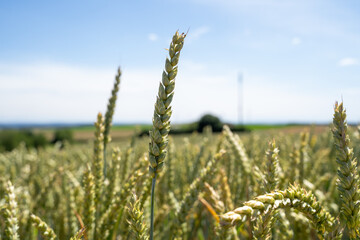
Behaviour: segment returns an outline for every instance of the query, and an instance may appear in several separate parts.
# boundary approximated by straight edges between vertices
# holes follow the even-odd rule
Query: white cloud
[[[3,109],[0,116],[3,122],[8,121],[33,121],[46,122],[51,121],[55,122],[62,121],[91,121],[95,119],[95,114],[99,111],[103,111],[106,101],[109,96],[116,69],[109,69],[77,67],[54,63],[38,63],[34,64],[0,64],[0,83],[2,87],[0,90],[0,109]]]
[[[339,67],[340,66],[348,66],[355,65],[359,65],[359,61],[355,58],[344,58],[342,59],[338,62]]]
[[[192,29],[189,30],[188,37],[188,41],[196,40],[203,36],[205,34],[209,32],[210,30],[211,29],[207,26],[203,26],[198,28],[192,30]]]
[[[207,69],[207,66],[205,64],[197,62],[195,62],[189,59],[183,59],[181,64],[184,71],[194,72],[198,71],[202,71]]]
[[[306,84],[292,81],[291,78],[284,81],[267,76],[262,76],[250,74],[246,74],[244,78],[244,107],[245,121],[250,122],[271,122],[275,123],[303,122],[322,123],[331,122],[333,111],[333,105],[335,101],[343,96],[345,100],[348,117],[348,122],[358,122],[360,117],[360,107],[357,100],[360,87],[353,86],[353,90],[350,92],[348,87],[330,88],[325,91],[320,91],[321,87],[313,83]]]
[[[116,69],[108,68],[96,68],[73,66],[51,63],[21,65],[17,64],[7,65],[0,63],[0,116],[1,122],[10,122],[14,121],[31,122],[95,122],[97,112],[105,110],[112,86]],[[300,84],[289,83],[267,76],[256,76],[246,72],[244,76],[243,95],[245,121],[250,122],[330,121],[332,116],[332,104],[343,94],[349,112],[349,121],[358,121],[360,117],[360,111],[357,99],[360,87],[355,87],[330,91],[319,91]],[[180,65],[173,104],[173,111],[172,122],[179,123],[197,120],[202,114],[209,112],[221,117],[224,121],[237,121],[238,101],[237,76],[236,72],[226,72],[222,74],[216,74],[209,65],[196,63],[190,59],[184,59]],[[113,122],[132,123],[138,123],[151,122],[157,91],[161,78],[162,70],[149,68],[140,70],[136,68],[124,68]]]
[[[339,8],[339,5],[330,6],[324,1],[295,1],[273,0],[189,0],[189,1],[203,6],[216,8],[217,11],[224,10],[228,14],[232,14],[226,17],[237,23],[244,23],[244,17],[251,16],[250,20],[254,18],[261,22],[263,27],[269,27],[296,34],[329,37],[337,37],[357,39],[359,37],[358,33],[347,31],[345,30],[352,28],[345,27],[348,25],[346,20],[332,17],[331,13],[340,11],[344,13],[351,14],[352,11],[350,11],[346,8]],[[304,13],[306,13],[306,18],[304,18]]]
[[[292,45],[298,45],[302,43],[302,40],[300,38],[296,37],[292,38],[292,42],[291,40]]]
[[[43,63],[22,65],[18,64],[0,64],[0,82],[1,86],[0,93],[0,116],[1,122],[90,122],[95,121],[98,111],[105,112],[107,101],[110,95],[116,69],[108,68],[104,69],[83,67],[52,63]],[[193,61],[184,59],[181,69],[178,75],[173,105],[174,113],[172,117],[172,122],[186,122],[197,120],[203,113],[211,112],[225,119],[232,119],[237,106],[223,103],[230,102],[237,98],[233,91],[235,85],[231,86],[231,76],[213,74],[208,72],[208,66]],[[122,76],[114,118],[114,122],[132,123],[151,122],[157,92],[162,73],[162,69],[146,69],[124,68]]]
[[[212,4],[218,6],[224,6],[232,8],[242,6],[269,6],[281,7],[285,5],[286,6],[291,4],[290,2],[279,0],[240,0],[242,1],[236,0],[193,0],[193,2],[195,2],[208,5]]]
[[[158,35],[154,33],[150,33],[149,35],[148,33],[148,39],[151,41],[157,41],[158,39]]]

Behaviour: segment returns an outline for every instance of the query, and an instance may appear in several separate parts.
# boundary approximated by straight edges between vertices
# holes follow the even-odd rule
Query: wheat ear
[[[278,186],[279,181],[278,178],[278,161],[279,163],[278,156],[279,150],[276,146],[276,143],[274,139],[273,140],[269,142],[268,150],[266,152],[266,156],[267,160],[266,163],[267,173],[265,177],[266,182],[265,185],[266,192],[270,192],[275,190]]]
[[[82,240],[84,235],[85,235],[85,232],[86,228],[81,228],[74,236],[69,239],[72,240]],[[86,237],[85,238],[86,240]]]
[[[250,179],[252,175],[251,173],[251,169],[250,162],[246,154],[246,152],[241,142],[237,141],[234,135],[231,131],[229,127],[225,124],[223,128],[223,133],[230,145],[236,158],[239,160],[240,167],[240,171],[241,171],[243,176],[246,177],[250,177]]]
[[[284,208],[293,208],[304,214],[306,218],[308,218],[313,225],[313,226],[317,231],[319,237],[323,238],[325,234],[332,231],[334,227],[334,218],[317,202],[315,197],[311,192],[307,192],[306,190],[296,186],[293,186],[283,191],[276,191],[259,196],[252,200],[245,202],[242,207],[240,207],[221,216],[220,221],[223,227],[230,227],[245,222],[247,218],[255,217],[259,212],[261,217],[269,211]]]
[[[176,211],[174,220],[170,228],[172,234],[178,237],[180,233],[179,231],[181,228],[181,224],[185,222],[185,219],[195,202],[198,197],[198,195],[204,186],[205,182],[209,180],[214,172],[216,171],[216,166],[218,162],[222,159],[225,153],[225,150],[220,150],[220,152],[216,154],[214,158],[213,158],[207,163],[206,167],[201,170],[200,175],[192,182],[188,191],[181,202],[179,207]]]
[[[130,145],[126,150],[125,152],[125,156],[122,158],[121,167],[121,172],[119,176],[120,177],[120,181],[122,184],[124,180],[125,180],[128,173],[127,171],[129,170],[128,167],[130,159],[130,157],[132,154],[134,150]]]
[[[103,184],[104,183],[103,168],[103,161],[104,135],[103,136],[104,130],[104,119],[101,113],[98,113],[97,117],[97,121],[95,123],[95,130],[94,151],[94,156],[93,163],[91,168],[93,172],[92,173],[95,179],[95,202],[96,204],[101,201],[101,197]]]
[[[167,160],[167,188],[172,190],[175,182],[175,177],[174,160],[176,160],[175,153],[175,146],[171,137],[169,140]]]
[[[305,172],[305,164],[307,161],[308,156],[307,155],[307,147],[309,138],[309,134],[305,132],[302,132],[301,135],[301,142],[299,152],[300,153],[299,158],[299,183],[302,187],[304,180]]]
[[[171,104],[173,98],[175,85],[175,79],[178,69],[177,65],[179,60],[181,50],[184,43],[185,35],[176,32],[170,45],[169,52],[170,59],[166,58],[165,71],[163,71],[162,80],[159,85],[158,95],[156,100],[153,120],[153,126],[150,132],[149,155],[150,166],[149,169],[152,176],[153,177],[162,170],[164,165],[163,162],[166,156],[166,149],[168,142],[168,134],[170,130],[170,119],[172,112],[170,104]]]
[[[221,194],[221,198],[225,206],[225,210],[233,209],[233,203],[231,195],[230,186],[229,187],[228,177],[227,177],[225,172],[224,169],[220,169],[220,182]]]
[[[291,167],[294,166],[298,166],[300,161],[300,155],[298,147],[293,147],[293,149],[291,153],[289,155],[290,162],[290,166],[288,169],[287,174],[289,181],[290,182],[294,182],[300,179],[300,177],[297,170],[299,170],[295,167]]]
[[[17,216],[18,212],[18,206],[16,200],[15,191],[14,187],[10,181],[8,181],[7,184],[5,192],[6,193],[5,198],[5,205],[3,209],[2,208],[3,215],[5,219],[5,235],[8,239],[13,240],[17,240],[19,239],[18,230],[19,228]]]
[[[235,201],[240,198],[242,193],[245,193],[246,200],[250,198],[251,186],[256,186],[256,179],[263,178],[262,174],[259,170],[257,166],[252,165],[247,155],[244,147],[242,142],[239,137],[231,132],[230,128],[225,124],[223,128],[223,133],[233,152],[236,160],[234,168],[235,172],[234,174],[235,180],[238,186],[242,190],[237,190],[237,193],[235,197]]]
[[[40,218],[33,214],[31,214],[31,221],[37,229],[38,229],[45,240],[54,240],[56,239],[56,235],[53,230],[53,229],[48,226],[45,222],[40,219]]]
[[[341,207],[340,214],[346,222],[345,223],[351,239],[355,239],[359,233],[359,227],[360,223],[359,214],[360,207],[359,184],[359,177],[357,169],[357,161],[354,155],[353,150],[350,146],[350,140],[347,131],[346,111],[343,106],[343,102],[339,104],[335,102],[333,122],[334,126],[333,131],[332,129],[336,150],[336,161],[339,167],[337,172],[338,176],[337,188],[339,192],[341,201]]]
[[[105,179],[106,177],[107,168],[106,157],[106,149],[107,145],[111,140],[110,133],[110,129],[112,124],[112,120],[115,108],[115,106],[117,98],[117,94],[119,90],[119,88],[121,73],[120,67],[119,67],[116,74],[115,79],[114,85],[111,93],[111,97],[109,99],[107,107],[107,110],[105,114],[104,129],[104,152],[103,150],[104,157],[103,155],[104,161],[104,167],[103,172]]]
[[[278,155],[279,151],[277,147],[274,139],[268,143],[268,149],[266,152],[266,157],[267,159],[266,164],[266,168],[265,185],[264,183],[266,192],[271,192],[278,188]],[[276,211],[269,209],[267,212],[258,218],[255,226],[254,227],[253,235],[255,239],[271,239],[271,230],[272,226],[275,221],[274,215],[276,214]]]
[[[121,152],[119,148],[115,148],[112,150],[111,167],[109,169],[106,181],[106,199],[104,199],[103,206],[104,204],[104,209],[107,209],[109,205],[110,205],[113,198],[114,191],[120,186],[118,186],[119,181],[118,181],[120,172],[121,156]]]
[[[92,175],[90,167],[88,166],[85,172],[83,181],[84,187],[85,196],[83,197],[85,198],[83,211],[84,211],[83,215],[84,223],[86,230],[88,236],[93,236],[93,232],[95,220],[95,214],[96,210],[95,205],[95,187],[94,176]]]
[[[117,228],[121,220],[124,204],[129,195],[136,184],[136,181],[143,175],[143,171],[137,170],[132,173],[127,181],[123,185],[121,191],[117,193],[112,202],[104,214],[102,215],[97,232],[102,233],[102,239],[107,239],[113,235],[116,235]]]
[[[140,201],[137,198],[135,194],[133,194],[131,198],[131,200],[127,209],[128,210],[128,214],[129,216],[127,221],[130,226],[131,231],[132,233],[133,239],[140,240],[146,240],[148,239],[147,232],[147,228],[144,222],[143,210],[140,205]]]
[[[223,213],[225,208],[224,203],[221,201],[220,196],[211,185],[206,182],[205,181],[204,188],[204,197],[211,206],[213,207],[217,214]]]
[[[170,119],[172,111],[170,105],[172,101],[174,93],[176,75],[177,75],[180,52],[183,46],[186,35],[176,32],[172,39],[169,49],[169,53],[170,59],[166,57],[165,70],[162,75],[162,82],[160,82],[157,99],[155,105],[153,120],[153,126],[150,132],[149,157],[150,164],[149,168],[152,178],[151,204],[150,227],[150,240],[153,240],[154,222],[154,200],[156,180],[157,174],[162,171],[164,164],[164,160],[166,156],[166,149],[168,142],[168,134],[170,130]]]
[[[94,148],[94,152],[93,163],[91,169],[94,177],[95,187],[95,207],[96,211],[95,215],[94,234],[94,238],[98,237],[97,236],[97,229],[98,221],[101,211],[101,201],[102,197],[104,180],[103,169],[103,162],[104,134],[103,136],[104,130],[104,119],[101,113],[98,113],[97,117],[97,121],[95,123],[95,133]]]

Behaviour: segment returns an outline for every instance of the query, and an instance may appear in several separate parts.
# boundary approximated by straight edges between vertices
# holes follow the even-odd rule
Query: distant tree
[[[223,123],[221,122],[219,118],[215,116],[210,114],[207,114],[203,116],[199,119],[197,131],[200,132],[202,132],[204,127],[209,126],[211,126],[213,131],[216,132],[218,132],[222,130]]]
[[[22,141],[25,145],[25,146],[29,148],[32,147],[38,148],[43,147],[48,144],[48,142],[44,135],[40,133],[36,134],[29,130],[2,130],[4,131],[0,131],[0,151],[10,151],[17,147]]]
[[[57,129],[54,134],[53,140],[50,142],[54,143],[58,142],[62,142],[62,143],[66,141],[70,143],[73,142],[73,131],[70,129]]]
[[[32,139],[33,142],[33,146],[36,148],[44,147],[45,145],[49,144],[49,143],[45,136],[43,136],[45,135],[40,133],[35,135],[34,135]]]
[[[6,151],[10,151],[12,150],[20,143],[21,139],[20,133],[16,131],[12,131],[6,130],[5,131],[1,131],[0,138],[0,143],[2,150]]]

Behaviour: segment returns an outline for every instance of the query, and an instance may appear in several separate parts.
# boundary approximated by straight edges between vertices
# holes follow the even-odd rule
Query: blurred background
[[[104,113],[118,65],[123,71],[114,119],[114,123],[125,128],[134,125],[145,126],[151,124],[154,103],[170,40],[175,31],[188,32],[180,61],[173,105],[172,122],[176,124],[190,124],[197,121],[206,114],[210,114],[227,123],[251,125],[327,124],[331,123],[334,101],[343,99],[348,113],[348,121],[355,124],[360,121],[360,1],[343,1],[225,0],[186,0],[174,1],[0,1],[0,124],[2,128],[17,127],[39,127],[92,125],[99,110]]]

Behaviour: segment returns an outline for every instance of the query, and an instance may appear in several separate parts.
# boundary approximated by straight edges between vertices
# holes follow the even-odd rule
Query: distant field
[[[278,130],[284,133],[299,133],[305,131],[312,131],[318,133],[320,133],[329,129],[329,125],[315,125],[305,124],[301,125],[293,124],[281,124],[277,125],[275,124],[273,125],[246,125],[246,128],[251,131],[258,131],[267,130],[269,131],[274,130]]]
[[[132,125],[115,125],[111,127],[112,131],[116,131],[131,130],[135,130],[139,129],[140,130],[148,129],[152,126],[150,125],[144,124],[138,125],[140,124],[134,124]],[[70,127],[71,130],[76,131],[94,131],[96,127],[89,125],[87,126],[82,126]]]
[[[325,131],[329,129],[327,125],[306,125],[284,124],[268,124],[270,125],[262,124],[253,124],[251,125],[245,125],[245,128],[251,131],[280,131],[284,133],[299,133],[305,130],[308,131],[314,131],[318,133]],[[132,136],[137,132],[139,132],[150,129],[152,125],[116,125],[112,127],[111,132],[112,139],[115,141],[120,141],[128,138]],[[95,128],[89,125],[90,126],[83,126],[69,127],[74,133],[74,140],[77,142],[86,142],[93,139]],[[37,128],[33,130],[38,133],[43,133],[47,139],[51,140],[54,134],[55,128],[47,128],[45,129],[41,128]],[[178,129],[184,128],[188,128],[189,124],[185,124],[183,125],[179,125],[172,127]]]
[[[111,135],[113,140],[122,140],[130,137],[136,132],[142,131],[150,128],[151,125],[147,125],[143,124],[145,125],[118,125],[112,126],[111,131]],[[94,135],[95,128],[96,127],[88,125],[90,126],[83,126],[69,127],[67,128],[72,130],[74,134],[74,140],[77,142],[85,142],[90,140],[93,139]],[[36,128],[35,127],[34,132],[44,134],[47,139],[50,140],[52,139],[56,128]]]
[[[245,125],[246,129],[251,130],[262,130],[273,129],[282,128],[291,127],[295,125],[283,124],[271,124],[267,125],[261,124],[255,124],[251,125]]]
[[[151,125],[116,125],[111,127],[111,136],[113,140],[122,140],[128,138],[132,136],[137,132],[144,131],[142,130],[150,129]],[[94,135],[95,127],[93,126],[83,126],[81,127],[77,127],[71,128],[74,132],[74,140],[82,142],[87,141],[91,139],[93,139]]]

